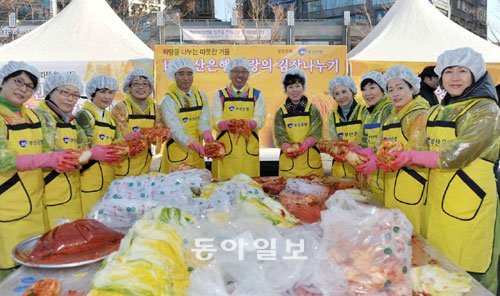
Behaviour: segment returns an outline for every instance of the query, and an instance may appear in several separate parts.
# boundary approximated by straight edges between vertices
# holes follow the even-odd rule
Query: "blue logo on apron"
[[[105,135],[104,134],[100,134],[99,137],[102,141],[103,140],[105,139]]]
[[[235,107],[234,106],[230,106],[229,109],[230,111],[234,111]]]
[[[185,123],[189,120],[187,119],[189,118],[185,117],[181,120]]]
[[[63,139],[64,143],[68,144],[70,141],[71,140],[67,137],[64,137]]]
[[[341,140],[342,139],[344,135],[344,133],[339,133],[338,136]]]
[[[292,128],[293,126],[292,122],[291,124],[290,122],[287,126],[289,127],[287,128]]]
[[[135,132],[136,132],[140,129],[138,128],[140,127],[136,126],[131,129]]]
[[[19,143],[22,148],[25,148],[27,145],[27,141],[25,140],[20,140]]]

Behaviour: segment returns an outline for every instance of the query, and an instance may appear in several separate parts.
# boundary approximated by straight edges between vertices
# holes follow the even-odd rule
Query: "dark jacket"
[[[422,81],[421,84],[420,91],[419,95],[423,97],[423,98],[427,100],[430,106],[438,105],[439,103],[439,101],[437,97],[434,93],[434,89],[429,86],[429,85]]]

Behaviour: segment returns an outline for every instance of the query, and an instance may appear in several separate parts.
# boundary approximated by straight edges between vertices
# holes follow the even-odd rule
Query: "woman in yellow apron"
[[[212,123],[217,132],[217,140],[224,143],[227,155],[221,159],[215,159],[212,163],[212,174],[214,178],[221,179],[227,179],[237,174],[242,173],[246,174],[251,177],[260,176],[259,145],[258,130],[264,126],[266,114],[265,101],[262,92],[257,89],[250,87],[247,83],[250,73],[250,65],[247,60],[240,58],[235,58],[230,61],[224,70],[229,74],[231,82],[227,87],[216,92],[212,101]],[[231,119],[242,119],[246,120],[252,130],[248,142],[241,137],[237,142],[236,134],[231,131],[229,123]]]
[[[39,85],[40,74],[38,70],[23,62],[16,62],[10,61],[0,69],[0,215],[0,280],[7,272],[3,271],[16,266],[10,255],[12,249],[21,241],[32,236],[43,233],[49,229],[46,210],[43,201],[44,183],[43,179],[42,168],[65,170],[60,164],[74,169],[78,169],[78,157],[66,151],[53,152],[54,133],[50,129],[54,124],[53,119],[44,112],[27,108],[23,104],[29,100]]]
[[[346,140],[350,143],[355,142],[360,135],[361,131],[363,107],[357,103],[354,97],[357,93],[357,89],[355,83],[351,77],[347,76],[340,76],[331,80],[329,84],[329,92],[337,104],[337,107],[332,110],[328,117],[329,125],[329,136],[331,140],[342,139]],[[343,163],[333,160],[332,165],[332,176],[337,177],[344,177],[355,178],[355,169],[346,163]]]
[[[86,86],[86,92],[88,100],[83,104],[82,109],[77,112],[76,117],[76,121],[84,131],[91,147],[92,159],[88,163],[83,165],[80,171],[82,210],[85,216],[91,208],[104,194],[114,178],[114,165],[120,161],[120,155],[109,145],[117,141],[121,141],[122,138],[110,113],[107,109],[111,104],[118,88],[118,82],[113,78],[108,76],[100,75],[91,79]]]
[[[192,85],[194,80],[195,66],[189,58],[179,58],[171,61],[170,62],[166,71],[168,79],[176,81],[169,86],[169,91],[165,96],[161,104],[163,120],[169,127],[172,137],[167,143],[163,151],[162,160],[160,168],[160,172],[165,173],[169,173],[172,167],[181,163],[187,164],[197,168],[205,168],[204,154],[202,141],[209,142],[214,140],[211,133],[210,120],[210,112],[208,103],[205,94]]]
[[[45,100],[41,102],[38,108],[47,112],[56,121],[55,128],[56,132],[55,139],[55,146],[56,150],[72,149],[88,149],[88,142],[84,132],[78,125],[72,113],[74,107],[79,99],[83,86],[78,75],[71,73],[59,73],[45,77],[44,86],[44,90],[46,94]],[[78,169],[70,172],[59,172],[56,170],[49,171],[44,173],[45,187],[45,203],[47,207],[49,222],[51,229],[67,219],[72,220],[83,218],[80,190],[80,173]]]
[[[371,175],[369,181],[370,185],[370,189],[376,198],[383,202],[384,186],[384,171],[377,168],[376,158],[374,152],[377,148],[380,141],[381,130],[382,124],[391,113],[393,107],[391,102],[385,94],[384,88],[385,84],[383,74],[379,72],[372,71],[366,73],[362,76],[360,85],[363,97],[366,103],[367,107],[363,108],[362,115],[362,130],[360,136],[360,143],[361,147],[351,144],[350,149],[370,158],[370,161],[356,167],[356,171],[367,175]]]
[[[430,168],[427,201],[425,205],[425,216],[424,235],[435,247],[465,270],[469,272],[490,290],[496,293],[498,283],[497,277],[499,254],[498,231],[498,196],[493,168],[499,156],[500,112],[497,104],[498,100],[491,78],[487,72],[485,63],[481,55],[468,47],[446,51],[439,56],[435,70],[440,77],[440,84],[448,92],[440,104],[430,110],[426,128],[430,151],[408,151],[399,155],[400,162],[414,164]]]
[[[393,66],[387,70],[384,76],[388,96],[394,107],[391,113],[382,126],[382,138],[402,143],[405,150],[426,149],[425,126],[425,120],[429,106],[428,102],[418,95],[420,86],[420,79],[410,68],[403,66]],[[384,202],[387,207],[400,209],[413,225],[415,233],[419,233],[422,222],[422,212],[426,194],[425,189],[428,176],[428,169],[424,168],[404,167],[394,169],[381,165],[381,168],[385,171],[384,182]]]
[[[153,91],[153,78],[145,69],[135,69],[126,76],[123,85],[123,91],[128,95],[123,101],[115,105],[112,110],[112,116],[125,139],[135,137],[142,138],[139,132],[141,128],[150,128],[161,122],[161,117],[158,116],[159,110],[154,101],[154,98],[150,97]],[[152,156],[152,152],[151,147],[147,147],[144,151],[134,156],[130,156],[124,159],[120,164],[115,167],[115,177],[135,176],[149,173]]]
[[[290,69],[282,76],[282,83],[287,97],[284,104],[277,111],[275,115],[274,130],[275,141],[277,146],[281,148],[279,163],[279,175],[285,177],[291,177],[315,175],[323,176],[324,172],[320,153],[315,144],[322,136],[322,126],[323,122],[319,110],[313,105],[308,100],[304,93],[306,85],[306,76],[303,71],[296,69]],[[294,143],[299,144],[298,151],[287,153],[287,149],[291,148]]]

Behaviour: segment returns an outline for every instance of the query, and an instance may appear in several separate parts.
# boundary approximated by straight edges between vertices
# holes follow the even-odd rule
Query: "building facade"
[[[374,26],[380,21],[390,8],[394,4],[395,0],[297,0],[295,4],[298,12],[295,17],[305,19],[343,19],[344,11],[350,11],[351,17],[351,22],[359,25],[366,24],[370,26]],[[481,37],[486,39],[487,35],[487,22],[486,18],[487,4],[487,0],[428,0],[445,15],[449,17],[455,22],[468,30]]]

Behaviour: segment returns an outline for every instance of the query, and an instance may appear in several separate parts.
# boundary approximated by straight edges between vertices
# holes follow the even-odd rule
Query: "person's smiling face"
[[[351,90],[347,87],[343,85],[338,85],[333,89],[333,93],[332,95],[334,99],[340,107],[344,107],[350,104],[353,99],[354,95]]]
[[[472,73],[470,71],[467,67],[459,66],[450,67],[445,69],[442,74],[442,85],[443,87],[451,97],[456,97],[462,95],[466,88],[472,85],[473,81]]]

